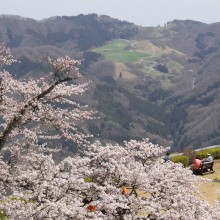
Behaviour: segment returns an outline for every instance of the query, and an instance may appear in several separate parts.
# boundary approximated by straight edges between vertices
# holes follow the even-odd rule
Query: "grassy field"
[[[134,78],[135,76],[130,69],[126,67],[126,63],[130,63],[134,65],[140,71],[145,75],[153,77],[161,82],[162,87],[166,88],[170,87],[173,77],[181,72],[183,68],[181,64],[175,61],[170,58],[167,58],[166,64],[169,69],[169,73],[164,73],[156,70],[154,67],[159,63],[163,56],[167,56],[174,53],[180,56],[184,55],[175,50],[171,48],[167,47],[162,48],[155,45],[148,40],[138,41],[134,40],[116,39],[103,46],[94,49],[93,51],[102,55],[107,59],[115,63],[116,69],[115,78],[117,79],[120,72],[124,73],[123,79],[130,80]]]
[[[217,190],[220,190],[220,160],[215,160],[214,165],[214,170],[215,172],[211,174],[206,174],[202,177],[207,178],[213,180],[210,182],[206,182],[201,184],[200,186],[200,190],[203,194],[207,201],[212,205],[213,205],[215,200],[218,200],[220,203],[220,193],[217,193]]]
[[[148,54],[145,50],[145,52],[139,52],[131,48],[130,41],[121,39],[117,39],[108,44],[101,47],[95,49],[94,51],[101,54],[105,56],[105,58],[114,62],[119,62],[123,63],[132,62],[144,62],[142,61],[148,62],[149,60],[153,60],[152,55]]]

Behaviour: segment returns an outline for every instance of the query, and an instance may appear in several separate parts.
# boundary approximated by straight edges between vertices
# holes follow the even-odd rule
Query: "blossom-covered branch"
[[[67,56],[64,58],[53,59],[48,56],[46,60],[53,70],[49,75],[38,80],[32,79],[25,81],[15,80],[8,71],[2,70],[0,73],[1,85],[1,94],[0,111],[1,117],[4,122],[1,124],[0,145],[0,151],[4,147],[5,143],[10,140],[12,132],[15,138],[16,132],[20,135],[25,124],[35,124],[34,128],[38,128],[37,124],[42,123],[56,127],[60,131],[60,135],[68,139],[74,140],[79,143],[82,143],[85,137],[77,131],[76,126],[74,122],[79,119],[88,118],[92,117],[93,112],[80,110],[80,105],[78,104],[76,109],[76,103],[72,100],[72,96],[76,94],[82,94],[86,89],[89,83],[85,83],[80,85],[67,84],[68,82],[76,79],[81,76],[78,69],[79,61],[72,60]],[[0,63],[5,65],[9,65],[15,62],[12,57],[10,50],[2,46],[0,53],[1,62]],[[75,109],[67,110],[58,107],[55,103],[73,105]],[[42,129],[40,128],[35,132],[42,133]]]

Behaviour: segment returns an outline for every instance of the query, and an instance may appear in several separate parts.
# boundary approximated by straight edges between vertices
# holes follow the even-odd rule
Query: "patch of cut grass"
[[[94,50],[98,53],[104,53],[109,51],[118,50],[122,50],[129,46],[129,41],[127,40],[121,39],[118,39],[114,40],[103,46],[97,48]]]
[[[148,52],[139,52],[131,49],[133,48],[130,45],[131,42],[127,40],[119,39],[117,39],[108,44],[98,48],[94,49],[95,52],[104,55],[106,59],[110,60],[114,62],[119,62],[123,63],[132,62],[146,62],[150,59],[152,59],[152,55],[147,53]]]
[[[160,48],[149,41],[148,40],[145,40],[141,41],[132,41],[131,43],[132,49],[139,52],[146,53],[146,52],[154,55],[160,55],[164,52],[162,48]]]
[[[106,59],[110,60],[114,62],[120,62],[124,63],[131,62],[141,62],[145,61],[145,62],[149,61],[150,58],[151,60],[151,56],[144,53],[137,52],[133,51],[125,50],[116,50],[112,51],[108,51],[102,52],[102,55],[104,55]]]
[[[213,205],[215,200],[219,201],[220,203],[220,194],[216,192],[218,191],[216,190],[220,190],[220,160],[215,160],[214,163],[214,168],[213,168],[215,172],[211,174],[207,174],[202,177],[207,178],[213,180],[210,182],[206,182],[201,184],[199,188],[200,190],[203,194],[209,204]]]

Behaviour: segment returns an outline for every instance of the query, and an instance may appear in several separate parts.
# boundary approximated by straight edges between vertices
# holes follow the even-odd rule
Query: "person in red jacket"
[[[194,168],[195,170],[199,169],[200,165],[201,167],[202,160],[198,159],[195,159],[194,162]]]

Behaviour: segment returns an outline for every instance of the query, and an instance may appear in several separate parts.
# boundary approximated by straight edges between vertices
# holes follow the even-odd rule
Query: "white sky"
[[[180,20],[189,19],[209,23],[220,22],[220,0],[0,0],[0,14],[5,14],[18,15],[39,20],[41,19],[59,15],[74,16],[82,13],[83,14],[96,13],[100,15],[102,14],[111,16],[111,17],[132,22],[139,25],[146,26],[153,26],[162,25],[167,22],[176,19],[182,19]]]

